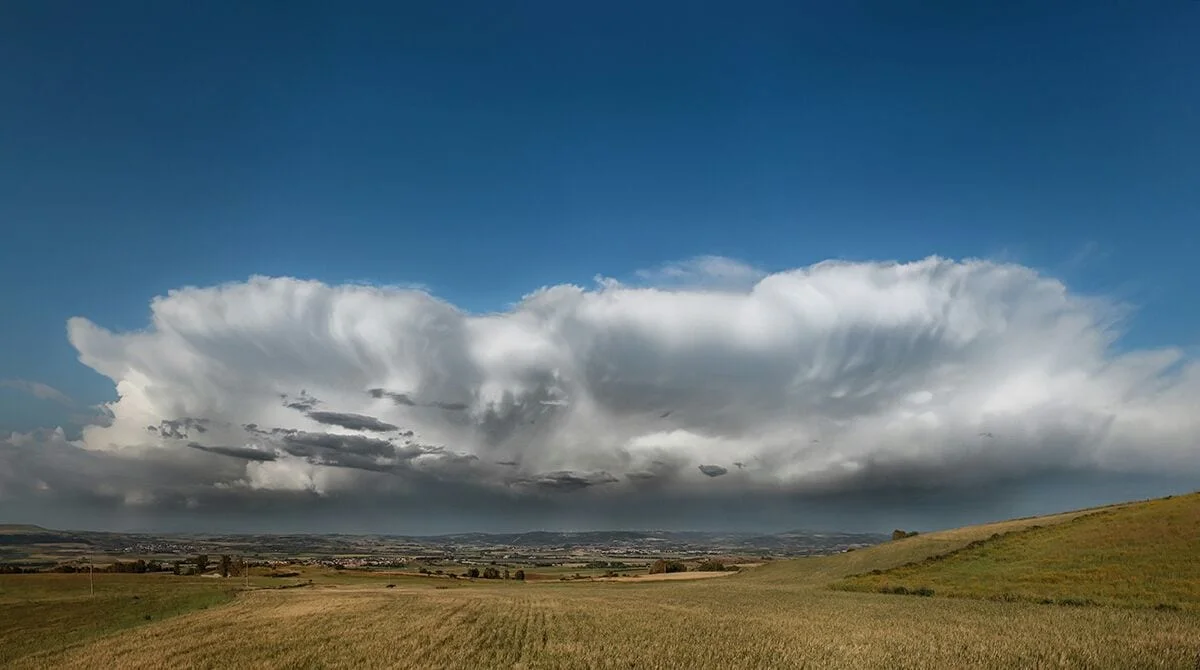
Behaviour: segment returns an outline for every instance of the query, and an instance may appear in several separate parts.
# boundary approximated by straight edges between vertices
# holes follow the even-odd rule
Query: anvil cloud
[[[504,312],[472,315],[423,291],[264,277],[213,287],[179,289],[151,302],[151,323],[142,331],[114,333],[82,317],[69,320],[68,335],[82,362],[115,382],[111,424],[89,426],[73,449],[156,463],[186,463],[158,481],[95,482],[139,499],[188,493],[297,491],[324,497],[378,491],[397,496],[439,484],[510,497],[592,496],[597,504],[622,495],[837,494],[897,485],[928,489],[1063,472],[1200,473],[1200,367],[1177,350],[1122,351],[1116,347],[1126,309],[1109,301],[1075,294],[1058,281],[1023,266],[974,260],[958,262],[934,257],[911,263],[827,263],[767,274],[726,259],[702,259],[639,275],[637,285],[601,278],[593,288],[562,284],[538,289]]]

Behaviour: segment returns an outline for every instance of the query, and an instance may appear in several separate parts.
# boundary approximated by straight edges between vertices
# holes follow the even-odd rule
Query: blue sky
[[[774,271],[830,258],[913,260],[932,254],[1012,260],[1063,278],[1074,290],[1119,297],[1138,307],[1125,346],[1195,346],[1200,322],[1194,272],[1200,202],[1200,2],[1032,3],[606,3],[585,9],[577,3],[355,3],[9,2],[0,12],[0,189],[0,377],[42,381],[88,404],[114,398],[112,383],[79,364],[65,334],[66,319],[81,315],[115,331],[146,327],[149,299],[176,287],[244,280],[252,274],[426,285],[439,296],[470,310],[498,310],[538,286],[613,276],[704,253],[732,257]],[[0,426],[25,427],[62,412],[56,404],[0,388]]]

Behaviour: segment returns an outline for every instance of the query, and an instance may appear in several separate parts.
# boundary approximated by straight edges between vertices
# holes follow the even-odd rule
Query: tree
[[[508,568],[505,568],[503,572],[503,579],[508,581],[511,577],[510,572]]]
[[[220,562],[220,573],[222,577],[227,577],[230,575],[232,563],[230,555],[221,555]]]
[[[675,560],[658,559],[651,565],[649,574],[656,574],[686,572],[687,568],[681,561]]]
[[[525,573],[523,569],[517,569],[514,575],[514,579],[521,581],[525,581]]]
[[[482,576],[485,579],[500,579],[500,573],[498,569],[494,567],[489,566],[484,569]]]
[[[699,564],[696,568],[697,571],[708,572],[721,572],[726,570],[724,563],[718,560],[710,558]]]
[[[210,564],[208,555],[204,554],[200,554],[196,557],[195,562],[198,574],[203,574],[208,568]]]
[[[468,577],[472,578],[472,579],[480,577],[480,572],[477,568],[473,567],[468,570]]]

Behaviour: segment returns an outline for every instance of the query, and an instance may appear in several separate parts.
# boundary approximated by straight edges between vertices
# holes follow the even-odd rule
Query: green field
[[[14,575],[1,578],[4,614],[23,606],[19,617],[0,616],[0,666],[18,668],[371,668],[962,668],[966,667],[1195,668],[1200,657],[1200,614],[1194,608],[1200,583],[1193,575],[1200,494],[1158,501],[932,533],[834,556],[774,562],[717,579],[626,583],[546,580],[521,583],[310,569],[293,579],[252,578],[252,588],[229,601],[228,580],[170,576],[104,575],[95,604],[86,594],[86,575]],[[886,595],[877,592],[883,584],[933,584],[934,597]],[[109,605],[126,612],[118,626],[76,629],[109,615]],[[1070,598],[1086,605],[1072,607],[1049,603]],[[1020,593],[1028,599],[996,598],[996,594]],[[1100,575],[1117,579],[1117,586],[1098,583]]]
[[[0,667],[6,667],[14,660],[40,650],[55,649],[121,630],[150,623],[186,612],[231,602],[236,592],[231,585],[208,579],[183,580],[172,575],[94,574],[95,596],[90,595],[88,573],[68,574],[0,575]]]

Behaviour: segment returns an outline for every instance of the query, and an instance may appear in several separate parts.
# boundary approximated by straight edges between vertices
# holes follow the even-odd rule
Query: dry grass
[[[998,524],[920,536],[837,556],[772,563],[721,579],[690,581],[573,582],[501,583],[411,579],[385,590],[378,578],[317,574],[314,588],[244,592],[234,603],[150,624],[82,644],[21,657],[12,668],[420,668],[640,668],[651,669],[750,668],[1195,668],[1200,657],[1200,616],[1193,612],[1103,607],[1053,607],[1024,602],[902,597],[828,589],[829,582],[851,573],[893,567],[960,548],[996,533],[1050,524],[1060,531],[1078,528],[1078,514]]]
[[[333,587],[247,593],[231,605],[157,623],[61,652],[26,658],[14,668],[141,668],[164,667],[217,668],[781,668],[1078,667],[1082,668],[1195,667],[1200,621],[1187,614],[1103,608],[1065,608],[965,600],[889,597],[802,587],[782,589],[738,577],[687,583],[526,585],[519,588],[477,587],[446,591]]]

